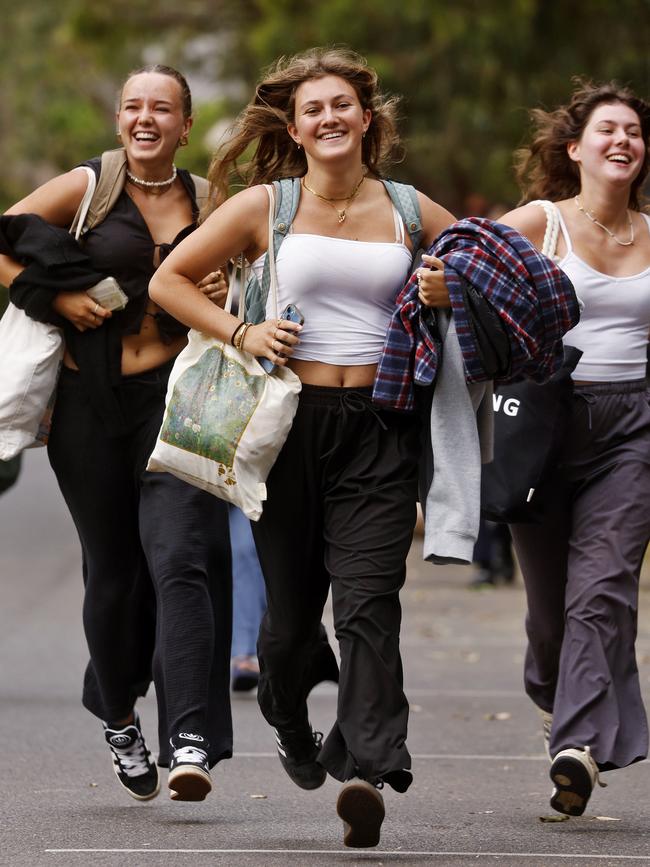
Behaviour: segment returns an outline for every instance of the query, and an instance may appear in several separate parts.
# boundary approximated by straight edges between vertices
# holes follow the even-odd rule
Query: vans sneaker
[[[192,733],[181,732],[178,736],[172,737],[170,743],[172,752],[169,769],[168,786],[171,791],[171,799],[181,801],[203,801],[212,788],[210,777],[207,751],[208,747],[207,741],[200,735]]]
[[[571,748],[560,751],[554,758],[551,765],[550,776],[555,786],[550,801],[551,807],[558,812],[571,816],[578,816],[582,815],[596,783],[605,788],[607,784],[600,781],[598,768],[595,761],[591,755],[589,746],[582,749]]]
[[[338,796],[336,807],[337,813],[344,823],[344,844],[349,847],[361,848],[377,846],[380,840],[380,830],[385,814],[384,804],[382,795],[375,786],[364,780],[355,778],[345,783]]]
[[[317,762],[322,740],[322,732],[313,732],[310,725],[306,724],[304,728],[295,730],[285,729],[275,729],[278,754],[281,762],[285,770],[294,783],[300,787],[307,790],[315,789],[323,785],[327,776],[326,770]]]
[[[114,771],[120,783],[133,798],[140,800],[149,800],[158,794],[160,786],[157,765],[151,760],[151,754],[146,745],[141,729],[139,715],[134,711],[134,722],[122,728],[110,728],[107,723],[103,723],[105,737],[113,756]]]

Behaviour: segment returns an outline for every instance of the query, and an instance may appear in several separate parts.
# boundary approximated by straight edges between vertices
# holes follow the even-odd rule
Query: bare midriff
[[[163,343],[155,318],[151,315],[145,315],[139,333],[131,335],[125,335],[122,339],[122,353],[121,370],[123,375],[130,376],[157,368],[176,356],[183,349],[187,342],[185,334],[174,337],[170,343]],[[72,369],[79,369],[66,348],[63,361],[64,365]],[[147,313],[152,314],[161,310],[151,302],[147,306]]]
[[[332,365],[321,362],[292,359],[288,365],[298,376],[303,383],[317,386],[358,388],[373,385],[377,364],[371,364],[354,366]]]

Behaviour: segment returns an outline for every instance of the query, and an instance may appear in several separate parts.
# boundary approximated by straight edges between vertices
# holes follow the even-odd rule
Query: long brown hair
[[[549,112],[539,109],[532,109],[533,134],[530,146],[518,150],[515,155],[516,176],[523,194],[522,203],[536,199],[549,199],[554,201],[572,197],[580,192],[580,174],[577,164],[568,156],[567,144],[579,140],[592,113],[601,104],[621,103],[630,107],[638,116],[644,141],[646,145],[646,155],[640,171],[631,186],[629,208],[640,210],[639,192],[650,170],[650,155],[648,149],[650,137],[650,105],[627,88],[612,81],[602,84],[596,84],[581,78],[574,78],[575,89],[568,104]]]
[[[300,83],[330,75],[338,76],[355,87],[362,109],[371,109],[372,119],[362,144],[362,159],[370,174],[379,176],[386,165],[402,157],[402,150],[397,129],[397,111],[398,97],[383,95],[379,89],[377,74],[359,54],[345,47],[334,46],[314,48],[288,58],[282,57],[266,71],[256,88],[254,97],[238,117],[230,137],[215,154],[208,173],[211,189],[209,211],[227,196],[229,183],[234,175],[247,185],[269,182],[275,178],[303,176],[308,168],[304,151],[297,148],[287,131],[287,124],[294,122],[295,94]],[[255,148],[248,162],[239,167],[238,160],[254,144]]]

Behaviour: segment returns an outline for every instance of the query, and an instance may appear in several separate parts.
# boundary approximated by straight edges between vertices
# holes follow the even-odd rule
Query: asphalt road
[[[0,498],[0,573],[3,591],[0,618],[0,750],[3,780],[0,819],[0,864],[58,867],[204,865],[302,867],[306,865],[558,865],[650,864],[650,766],[647,762],[605,776],[609,786],[594,793],[585,818],[548,823],[550,786],[538,719],[521,686],[524,601],[521,585],[484,591],[467,590],[468,568],[436,569],[420,561],[417,539],[411,553],[404,607],[403,644],[407,690],[412,706],[409,745],[414,758],[415,782],[406,796],[385,791],[387,815],[379,848],[367,851],[345,850],[334,805],[339,783],[331,779],[317,792],[302,792],[285,777],[274,752],[272,734],[260,716],[252,696],[234,699],[236,756],[214,769],[212,794],[201,804],[175,804],[164,791],[152,802],[140,804],[130,799],[115,782],[99,723],[80,707],[80,683],[86,657],[80,619],[81,585],[77,539],[42,451],[28,452],[19,485]],[[638,652],[646,702],[650,696],[650,580],[643,584]],[[312,695],[311,714],[315,727],[327,731],[335,709],[335,689],[323,685]],[[155,748],[155,705],[150,697],[142,702],[141,713],[151,746]]]

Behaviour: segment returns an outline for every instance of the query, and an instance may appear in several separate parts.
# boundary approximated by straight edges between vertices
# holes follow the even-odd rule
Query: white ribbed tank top
[[[635,275],[620,277],[608,275],[597,271],[575,254],[564,219],[560,213],[560,226],[568,252],[558,264],[570,278],[580,299],[585,304],[579,323],[564,336],[564,342],[582,350],[583,354],[573,374],[573,378],[580,381],[609,382],[644,379],[646,371],[646,358],[650,320],[650,267]],[[650,231],[650,217],[642,214],[646,221]]]

